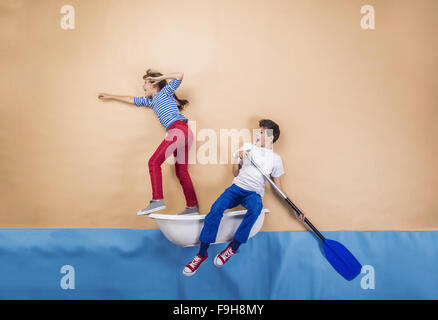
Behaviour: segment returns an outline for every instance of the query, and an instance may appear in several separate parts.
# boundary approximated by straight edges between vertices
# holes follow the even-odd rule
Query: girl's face
[[[143,88],[145,92],[145,95],[149,97],[154,95],[157,91],[157,85],[152,84],[150,80],[145,80],[145,84],[144,84]]]

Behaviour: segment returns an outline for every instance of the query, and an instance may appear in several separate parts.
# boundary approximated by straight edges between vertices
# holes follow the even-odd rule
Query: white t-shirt
[[[264,173],[273,177],[279,177],[284,174],[284,170],[281,157],[271,149],[263,148],[257,146],[251,143],[247,143],[238,151],[249,151],[254,162],[257,163]],[[237,177],[233,178],[233,183],[246,190],[254,191],[263,197],[265,185],[266,182],[264,177],[248,158],[242,159],[239,158],[239,162],[242,166]]]

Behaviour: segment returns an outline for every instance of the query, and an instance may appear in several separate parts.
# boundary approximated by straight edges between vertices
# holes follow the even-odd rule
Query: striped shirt
[[[134,97],[134,104],[137,106],[142,106],[151,107],[152,109],[158,117],[160,122],[167,131],[170,126],[175,122],[179,120],[184,120],[187,124],[188,119],[182,115],[179,111],[176,101],[173,96],[174,92],[179,86],[181,84],[182,80],[173,79],[164,87],[157,93],[152,97],[145,96],[143,97]]]

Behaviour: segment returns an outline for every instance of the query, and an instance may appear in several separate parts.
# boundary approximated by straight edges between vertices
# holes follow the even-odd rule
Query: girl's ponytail
[[[185,108],[183,107],[189,103],[189,101],[185,99],[179,99],[174,92],[173,96],[177,103],[178,108],[180,111],[184,109]],[[153,71],[150,69],[148,69],[143,77],[143,79],[146,79],[148,77],[158,77],[163,75],[162,73]],[[166,80],[162,80],[157,84],[160,89],[160,90],[167,85],[167,81]]]
[[[179,99],[174,92],[173,96],[177,102],[177,105],[180,111],[184,109],[184,106],[188,104],[189,102],[188,100],[184,99]]]

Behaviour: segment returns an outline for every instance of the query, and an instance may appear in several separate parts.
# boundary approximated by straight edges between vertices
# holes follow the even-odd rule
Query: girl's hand
[[[102,100],[106,100],[111,99],[111,96],[108,94],[104,93],[100,93],[98,96],[98,98]]]
[[[147,77],[146,80],[150,81],[152,85],[159,84],[157,83],[164,79],[161,78],[163,77]]]

